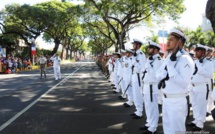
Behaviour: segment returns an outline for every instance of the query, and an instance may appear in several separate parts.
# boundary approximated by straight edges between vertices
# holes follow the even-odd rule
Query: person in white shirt
[[[57,53],[50,58],[53,62],[53,66],[54,72],[55,80],[61,79],[61,70],[60,69],[61,59],[58,55]]]
[[[163,63],[161,67],[157,70],[156,74],[156,78],[160,81],[158,84],[158,89],[163,88],[163,93],[162,118],[164,134],[175,134],[179,132],[182,133],[186,133],[186,129],[185,124],[186,118],[188,111],[187,99],[186,99],[188,92],[188,85],[190,84],[192,75],[194,71],[194,63],[190,56],[189,55],[183,48],[184,45],[187,39],[186,35],[180,30],[176,29],[172,29],[168,38],[167,45],[167,49],[170,53],[166,58]]]
[[[135,112],[130,114],[132,117],[133,115],[133,119],[140,119],[142,117],[143,107],[143,97],[141,93],[141,85],[142,87],[141,78],[141,70],[145,63],[146,59],[145,55],[140,49],[142,42],[140,40],[136,39],[134,39],[132,45],[133,43],[134,54],[132,58],[132,87],[134,103],[136,110]]]
[[[207,112],[206,116],[207,116],[211,115],[211,112],[214,107],[213,92],[213,84],[214,86],[213,82],[214,84],[213,80],[213,76],[212,76],[209,83],[210,91],[209,89],[208,101],[207,108]],[[207,46],[207,54],[206,52],[207,57],[206,57],[208,61],[212,62],[213,66],[214,64],[213,49],[213,48]]]
[[[132,72],[132,56],[134,52],[134,51],[130,49],[126,49],[126,56],[123,63],[123,71],[122,75],[125,86],[124,85],[125,89],[122,90],[124,91],[123,95],[127,95],[128,101],[123,104],[125,107],[129,107],[133,106],[134,101],[133,99],[132,84],[131,80]]]
[[[206,118],[207,104],[209,93],[210,88],[209,86],[210,80],[213,76],[213,70],[214,72],[213,63],[207,59],[206,52],[206,47],[200,44],[198,44],[195,50],[196,52],[196,56],[197,60],[195,60],[195,72],[194,70],[192,81],[191,80],[192,87],[191,91],[193,92],[192,99],[193,103],[192,101],[193,114],[194,120],[190,123],[187,124],[187,126],[192,127],[192,131],[200,131],[203,129],[204,123]]]
[[[43,54],[41,54],[38,60],[38,62],[40,66],[40,77],[41,75],[40,79],[42,79],[42,74],[44,74],[45,79],[46,77],[46,59]]]
[[[149,134],[155,133],[157,129],[159,116],[158,103],[158,82],[156,78],[156,72],[160,67],[161,66],[163,61],[160,56],[159,53],[160,48],[161,48],[157,43],[150,41],[149,43],[148,52],[149,56],[146,61],[143,71],[144,71],[142,79],[143,83],[143,91],[145,108],[146,116],[146,125],[140,128],[141,130],[145,130],[144,133]]]

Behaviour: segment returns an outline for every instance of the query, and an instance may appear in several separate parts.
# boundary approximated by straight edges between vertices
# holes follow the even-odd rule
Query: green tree
[[[53,40],[55,44],[55,46],[52,53],[56,53],[58,49],[60,43],[64,42],[65,39],[69,36],[71,31],[75,30],[75,29],[78,25],[77,12],[77,8],[72,4],[68,2],[62,2],[52,1],[50,2],[46,2],[35,5],[37,7],[44,11],[43,17],[44,16],[46,16],[46,18],[47,19],[43,20],[46,27],[46,28],[44,31],[45,39],[48,41]],[[66,45],[62,44],[64,48],[64,46]]]
[[[213,31],[208,31],[206,32],[207,40],[207,45],[210,46],[215,47],[215,35]]]
[[[198,27],[195,31],[191,31],[189,35],[188,34],[189,42],[189,43],[194,44],[198,44],[198,43],[206,45],[204,44],[207,44],[207,38],[205,33],[203,32],[202,31],[201,27]]]
[[[124,41],[126,34],[126,33],[132,25],[138,23],[142,21],[146,23],[151,21],[151,20],[153,16],[157,16],[159,17],[165,15],[169,16],[172,19],[176,19],[180,16],[178,15],[183,12],[185,8],[182,4],[184,0],[177,0],[179,1],[171,0],[155,0],[151,1],[145,0],[114,0],[116,1],[108,0],[97,1],[95,0],[85,0],[86,4],[85,6],[86,13],[88,13],[88,19],[92,22],[96,21],[97,20],[102,20],[106,23],[108,27],[110,27],[117,41],[116,48],[115,46],[117,52],[119,47],[124,49]]]

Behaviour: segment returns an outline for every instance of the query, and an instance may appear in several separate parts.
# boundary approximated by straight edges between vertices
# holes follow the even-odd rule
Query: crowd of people
[[[19,73],[21,71],[32,70],[33,62],[32,64],[32,59],[28,58],[24,58],[12,56],[10,56],[9,55],[5,57],[1,56],[0,59],[0,73],[4,73],[8,74],[15,73]],[[53,62],[50,60],[50,56],[46,56],[46,61],[47,65],[45,66],[52,66]],[[34,65],[37,66],[38,64],[38,57],[35,57],[35,60]]]
[[[97,63],[100,67],[111,83],[114,93],[120,93],[119,99],[126,100],[123,105],[126,107],[130,107],[134,106],[136,110],[129,115],[134,119],[140,119],[143,115],[143,110],[145,110],[146,116],[146,123],[139,128],[143,130],[143,134],[153,134],[157,132],[159,117],[159,106],[162,106],[162,123],[164,134],[169,134],[186,133],[186,127],[189,127],[194,132],[203,130],[206,117],[212,115],[215,119],[215,108],[214,110],[215,92],[213,89],[213,76],[215,67],[214,50],[206,45],[197,44],[188,49],[185,49],[184,45],[187,40],[186,36],[180,29],[172,29],[167,41],[166,52],[161,51],[161,47],[157,43],[150,41],[148,46],[147,55],[140,50],[142,43],[139,39],[134,39],[133,43],[133,49],[120,50],[122,52],[116,52],[111,55],[98,57]],[[190,111],[190,107],[192,107],[194,121],[188,123],[187,121]]]

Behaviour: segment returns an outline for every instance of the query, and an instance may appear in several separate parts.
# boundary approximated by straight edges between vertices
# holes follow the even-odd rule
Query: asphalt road
[[[78,62],[76,63],[69,64],[61,66],[62,80],[55,81],[52,68],[47,69],[48,74],[46,79],[40,79],[39,73],[37,70],[24,72],[17,75],[0,75],[0,134],[141,134],[142,132],[138,128],[145,123],[145,117],[138,120],[133,119],[128,115],[134,111],[134,107],[126,108],[122,106],[124,101],[118,99],[119,94],[113,94],[110,84],[101,72],[94,62]],[[215,134],[215,122],[209,116],[205,125],[205,131]],[[162,122],[160,117],[158,130],[158,134],[162,134]]]

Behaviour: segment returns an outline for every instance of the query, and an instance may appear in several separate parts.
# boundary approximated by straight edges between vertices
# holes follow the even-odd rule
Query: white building
[[[201,23],[202,30],[203,32],[208,31],[212,31],[213,30],[211,25],[210,20],[207,19],[204,13],[202,16],[202,25]]]

